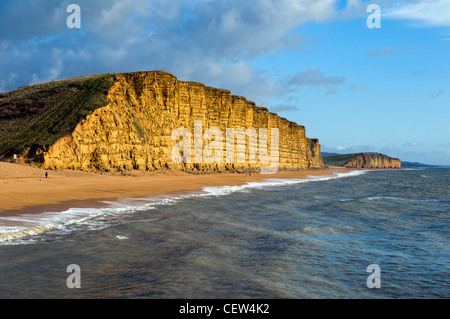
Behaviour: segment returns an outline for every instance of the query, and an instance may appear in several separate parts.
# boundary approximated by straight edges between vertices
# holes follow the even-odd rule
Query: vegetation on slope
[[[416,162],[412,162],[402,161],[402,167],[409,168],[425,168],[436,167],[440,167],[437,165],[433,165]]]
[[[53,144],[60,138],[71,133],[79,122],[94,110],[107,105],[107,94],[112,85],[111,74],[104,74],[57,81],[24,87],[14,91],[0,95],[0,127],[2,128],[0,136],[0,158],[20,154],[28,147],[38,145],[43,147]]]
[[[340,155],[324,156],[322,154],[323,161],[325,166],[342,166],[351,161],[357,157],[358,153],[353,153],[355,154],[344,154]]]

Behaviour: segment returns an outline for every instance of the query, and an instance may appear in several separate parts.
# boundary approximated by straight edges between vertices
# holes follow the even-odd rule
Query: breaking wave
[[[197,192],[179,195],[169,196],[156,196],[140,198],[127,198],[114,201],[106,201],[102,202],[108,207],[102,208],[73,208],[60,212],[48,212],[0,217],[0,245],[11,244],[29,244],[35,242],[34,236],[52,231],[60,233],[69,233],[83,227],[90,230],[97,230],[108,227],[115,223],[119,218],[125,214],[131,214],[135,212],[154,209],[159,205],[170,205],[177,201],[185,198],[194,197],[222,196],[237,192],[249,192],[256,189],[263,189],[312,182],[325,181],[335,179],[359,176],[367,172],[362,170],[345,173],[336,173],[332,175],[314,176],[309,176],[303,179],[267,179],[262,182],[252,182],[237,186],[204,187],[201,192]],[[12,224],[15,226],[7,226]],[[120,240],[124,238],[116,238]]]

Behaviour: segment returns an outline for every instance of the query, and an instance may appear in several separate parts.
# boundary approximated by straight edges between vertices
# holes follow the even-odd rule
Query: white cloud
[[[419,142],[415,141],[410,141],[412,142],[409,142],[403,145],[403,146],[408,147],[419,147],[421,144]]]
[[[394,49],[387,47],[383,48],[380,48],[376,50],[370,50],[367,52],[367,56],[372,57],[391,56],[395,54],[395,53]]]
[[[347,154],[353,153],[370,152],[376,152],[376,148],[372,145],[354,145],[346,147],[344,146],[337,145],[332,147],[328,147],[324,145],[322,145],[322,151],[334,153]]]
[[[278,105],[269,107],[270,111],[273,112],[279,113],[281,112],[285,112],[298,111],[299,109],[298,107],[293,105],[287,104],[282,104]]]
[[[61,53],[59,49],[54,49],[50,58],[51,62],[38,72],[32,74],[32,78],[29,83],[30,85],[40,83],[47,82],[60,79],[63,69],[63,60],[59,58]]]
[[[369,90],[369,87],[366,85],[362,83],[355,83],[351,85],[351,89],[357,91],[364,92]]]
[[[366,9],[368,5],[368,4],[360,0],[347,0],[345,9],[341,10],[338,14],[338,18],[343,19],[349,19],[357,17],[367,16],[367,12]]]
[[[389,7],[383,15],[383,17],[390,19],[394,19],[407,20],[418,24],[419,25],[441,27],[450,27],[450,1],[446,0],[417,0],[413,1],[403,1],[399,4]]]
[[[338,88],[346,83],[346,78],[341,76],[325,76],[320,70],[316,69],[308,69],[304,71],[298,72],[290,79],[289,84],[293,86],[304,86],[317,87],[324,88],[328,94],[336,93]]]
[[[265,74],[250,64],[251,59],[303,42],[303,37],[293,32],[300,24],[310,21],[323,21],[335,17],[335,0],[232,0],[222,1],[200,0],[120,0],[76,1],[81,9],[82,29],[68,29],[65,24],[68,14],[65,9],[71,1],[53,2],[38,0],[2,1],[0,7],[2,14],[0,21],[0,78],[5,79],[13,72],[18,76],[11,80],[2,80],[1,88],[10,89],[33,82],[97,73],[116,72],[129,72],[143,70],[164,70],[174,74],[181,80],[191,80],[228,89],[234,94],[243,95],[262,104],[264,96],[275,94],[279,88],[272,77]],[[60,50],[57,59],[52,56],[54,47]]]

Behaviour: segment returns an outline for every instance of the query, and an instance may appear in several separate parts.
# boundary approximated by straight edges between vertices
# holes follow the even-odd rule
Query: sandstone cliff
[[[356,153],[354,154],[343,154],[339,155],[327,156],[323,157],[324,165],[333,166],[342,166],[350,168],[365,168],[369,169],[374,168],[401,168],[401,159],[393,158],[383,154],[377,153]]]
[[[355,158],[344,165],[345,167],[352,168],[401,168],[401,160],[396,158],[392,158],[386,155],[378,153],[361,153],[357,154]]]
[[[319,140],[306,138],[304,127],[280,117],[264,108],[260,107],[242,97],[232,95],[230,91],[208,87],[199,83],[178,81],[175,76],[161,71],[110,75],[111,87],[105,92],[108,103],[91,110],[69,133],[48,145],[41,145],[35,142],[23,149],[24,155],[33,158],[38,158],[45,168],[96,170],[106,171],[175,169],[180,170],[228,170],[255,169],[268,166],[267,161],[262,161],[260,151],[262,145],[267,144],[268,155],[274,155],[271,145],[277,140],[272,133],[279,129],[279,169],[307,169],[323,167]],[[194,135],[198,132],[201,136],[211,129],[219,129],[223,134],[223,138],[227,137],[227,129],[254,129],[258,139],[258,157],[254,158],[249,135],[243,139],[236,138],[236,151],[241,145],[245,151],[245,155],[239,159],[238,153],[232,161],[228,160],[224,142],[223,150],[216,147],[212,153],[216,160],[212,162],[198,154],[214,141],[219,142],[217,133],[214,137],[203,136],[198,145],[192,144],[192,157],[188,162],[173,162],[173,150],[182,139],[174,138],[174,130],[183,128]],[[186,149],[182,150],[183,157],[190,152]]]

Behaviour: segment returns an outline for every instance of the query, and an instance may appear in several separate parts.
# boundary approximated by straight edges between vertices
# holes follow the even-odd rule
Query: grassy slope
[[[49,107],[45,108],[43,112],[30,116],[20,114],[16,116],[29,117],[28,126],[25,125],[13,138],[10,138],[0,145],[0,157],[9,157],[15,154],[20,154],[28,146],[35,144],[43,146],[54,144],[60,138],[71,133],[79,122],[94,110],[107,105],[108,103],[106,96],[113,83],[110,79],[113,75],[107,74],[57,81],[24,88],[22,94],[19,94],[19,98],[36,97],[39,93],[49,89],[50,85],[54,91],[58,87],[71,87],[70,92],[63,94],[58,98],[53,98]],[[38,103],[40,99],[33,99],[33,103]],[[2,120],[0,125],[8,123],[8,121]],[[10,92],[10,95],[14,97],[15,92]]]
[[[421,163],[416,162],[412,162],[402,161],[402,167],[409,168],[416,168],[433,167],[440,167],[437,165],[432,165]]]
[[[324,165],[327,166],[342,166],[348,162],[354,159],[358,154],[356,153],[354,154],[345,154],[339,155],[327,156],[323,157]]]

